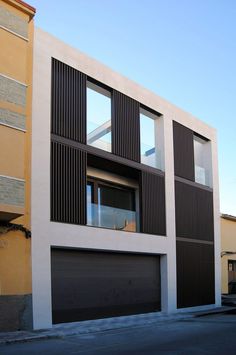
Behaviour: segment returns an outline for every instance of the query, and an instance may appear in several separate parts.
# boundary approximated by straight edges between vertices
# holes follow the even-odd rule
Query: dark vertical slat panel
[[[214,246],[194,243],[177,241],[177,304],[179,308],[211,304],[215,303],[214,269]]]
[[[193,186],[180,182],[176,181],[175,184],[176,226],[176,236],[181,237],[197,239],[201,240],[212,241],[214,240],[214,229],[213,206],[213,192],[202,189],[198,187]]]
[[[141,232],[146,233],[161,235],[166,235],[166,223],[165,200],[165,181],[164,177],[152,174],[146,172],[142,172],[141,181],[141,218]]]
[[[52,77],[51,100],[51,131],[52,133],[86,144],[86,75],[71,67],[53,58],[52,59]]]
[[[68,146],[56,142],[52,142],[51,147],[51,220],[61,222],[79,224],[86,224],[86,170],[87,162],[86,164],[87,157],[86,153]]]
[[[174,161],[175,175],[194,181],[195,180],[194,167],[194,156],[193,135],[193,131],[186,127],[174,121],[173,122],[173,129],[174,151]]]
[[[139,107],[139,103],[123,94],[113,89],[112,100],[112,152],[117,155],[135,161],[140,162],[140,128]]]

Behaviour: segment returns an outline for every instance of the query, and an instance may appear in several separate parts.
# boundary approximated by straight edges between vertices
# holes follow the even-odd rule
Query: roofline
[[[13,6],[17,7],[21,10],[25,12],[33,18],[36,12],[36,8],[35,8],[27,3],[21,0],[5,0],[5,2],[6,2]]]
[[[221,218],[236,222],[236,216],[234,216],[226,214],[221,214]]]

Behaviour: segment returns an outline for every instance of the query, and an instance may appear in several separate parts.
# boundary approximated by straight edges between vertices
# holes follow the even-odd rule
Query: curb
[[[167,322],[171,322],[178,321],[185,319],[193,318],[195,316],[192,314],[181,314],[169,316],[137,318],[136,317],[127,321],[124,319],[105,319],[101,320],[87,321],[71,323],[66,323],[63,325],[59,324],[55,326],[55,328],[44,330],[40,334],[40,331],[32,331],[27,334],[27,331],[21,332],[10,332],[3,334],[1,340],[1,332],[0,335],[0,346],[6,344],[10,344],[28,342],[40,340],[49,339],[63,338],[67,336],[71,336],[100,333],[98,332],[114,331],[120,329],[124,329],[137,327],[148,326],[154,324],[163,324]]]
[[[62,338],[62,336],[61,335],[57,335],[53,334],[52,335],[48,334],[49,335],[29,336],[28,336],[20,338],[4,339],[5,340],[0,339],[0,346],[2,345],[18,343],[32,342],[33,341],[42,340],[51,339]]]
[[[159,323],[160,324],[164,324],[167,322],[173,322],[197,318],[215,314],[226,313],[231,310],[235,309],[235,307],[228,307],[227,306],[200,312],[182,313],[175,314],[169,316],[167,315],[163,315],[159,317],[148,315],[150,316],[139,315],[98,320],[78,322],[72,323],[58,324],[51,329],[39,331],[32,331],[27,334],[26,330],[22,332],[12,332],[4,333],[1,340],[1,332],[0,335],[0,346],[2,345],[19,343],[30,342],[39,340],[54,339],[59,339],[68,336],[91,334],[108,331],[114,331],[120,329],[124,329],[137,327],[148,326]],[[130,321],[126,321],[128,317]]]

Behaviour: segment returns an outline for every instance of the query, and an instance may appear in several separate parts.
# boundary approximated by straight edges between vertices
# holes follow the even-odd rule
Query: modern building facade
[[[31,149],[31,115],[32,91],[33,19],[36,10],[20,0],[0,0],[0,41],[1,45],[0,56],[0,315],[0,330],[16,330],[31,326],[32,322],[31,317],[32,302],[31,297],[32,290],[31,281],[31,256],[30,227],[30,203]]]
[[[222,277],[222,294],[236,294],[236,217],[222,213],[221,218],[221,255]]]
[[[220,241],[217,152],[216,133],[214,129],[154,94],[39,29],[36,28],[34,42],[32,160],[32,259],[33,323],[35,329],[50,327],[56,323],[157,311],[172,312],[215,307],[221,305]]]

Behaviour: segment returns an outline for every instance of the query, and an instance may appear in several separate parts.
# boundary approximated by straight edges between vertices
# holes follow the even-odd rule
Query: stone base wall
[[[18,295],[4,296],[0,296],[0,331],[4,332],[5,331],[27,330],[32,329],[32,297],[31,293],[26,295]]]

